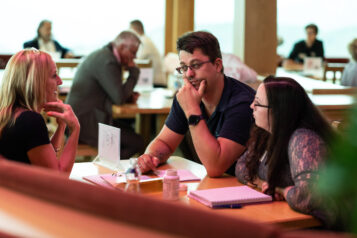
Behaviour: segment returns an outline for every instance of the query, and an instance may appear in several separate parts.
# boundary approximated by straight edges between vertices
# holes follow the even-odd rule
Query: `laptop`
[[[303,74],[307,76],[318,76],[322,73],[323,65],[323,61],[321,57],[305,57],[304,59],[303,70]]]
[[[153,68],[151,67],[149,68],[140,68],[140,74],[136,85],[134,89],[134,91],[151,91],[153,88]]]
[[[98,154],[93,162],[104,167],[117,171],[124,171],[123,167],[120,163],[120,128],[115,127],[99,123],[98,122],[99,129],[98,140]]]

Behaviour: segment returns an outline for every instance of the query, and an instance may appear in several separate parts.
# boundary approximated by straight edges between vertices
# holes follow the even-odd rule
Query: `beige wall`
[[[234,53],[239,56],[246,64],[256,70],[260,75],[274,74],[277,62],[276,52],[277,42],[277,27],[276,23],[277,9],[277,0],[235,0],[235,9],[234,32]],[[165,50],[165,55],[169,52],[176,52],[176,41],[179,36],[188,31],[192,31],[194,27],[194,0],[166,0]]]
[[[193,31],[194,25],[194,0],[166,0],[165,33],[165,56],[169,52],[176,52],[176,40],[184,33],[188,31]]]
[[[252,67],[260,74],[271,74],[275,73],[276,65],[277,30],[276,17],[276,0],[246,0],[245,29],[245,57],[244,59],[245,63]]]

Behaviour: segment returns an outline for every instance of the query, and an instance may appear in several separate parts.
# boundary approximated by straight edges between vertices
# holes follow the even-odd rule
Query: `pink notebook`
[[[263,193],[257,191],[247,186],[236,186],[232,187],[227,187],[211,189],[191,191],[188,196],[204,204],[205,205],[213,208],[222,206],[227,205],[227,207],[237,204],[242,204],[262,202],[267,202],[272,201],[272,197]]]

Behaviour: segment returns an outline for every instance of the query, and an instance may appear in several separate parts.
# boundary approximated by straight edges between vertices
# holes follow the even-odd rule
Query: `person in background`
[[[348,45],[348,49],[350,54],[352,58],[351,62],[347,65],[346,66],[343,72],[341,80],[341,85],[357,87],[357,38],[356,38]]]
[[[135,33],[128,31],[123,31],[110,43],[88,55],[85,59],[79,66],[77,70],[69,93],[65,101],[71,105],[78,118],[82,128],[79,139],[80,143],[82,143],[97,147],[98,143],[98,123],[101,123],[114,126],[121,128],[121,159],[128,159],[136,153],[141,153],[144,149],[144,143],[142,138],[133,131],[130,124],[123,120],[117,120],[113,121],[112,114],[112,105],[120,105],[126,103],[135,103],[138,96],[133,90],[138,80],[140,69],[135,65],[134,60],[137,51],[140,44],[140,40]],[[124,68],[130,73],[125,82],[122,77]]]
[[[75,160],[76,152],[78,141],[80,126],[77,118],[69,105],[64,104],[57,98],[58,94],[57,86],[63,83],[57,74],[56,66],[49,54],[35,49],[25,49],[12,56],[6,67],[4,74],[0,91],[0,154],[4,157],[11,160],[36,165],[70,173]],[[56,118],[58,126],[56,131],[50,141],[46,124],[41,114],[41,110],[45,111],[47,116]],[[64,133],[67,125],[69,129],[69,137],[63,149],[61,147],[64,140]],[[61,154],[57,159],[56,152],[61,151]]]
[[[288,59],[284,60],[283,65],[283,67],[288,69],[290,68],[294,69],[294,68],[298,69],[298,68],[302,69],[302,65],[305,57],[319,57],[324,58],[324,53],[323,42],[319,40],[316,38],[318,33],[318,27],[314,24],[310,24],[305,27],[306,35],[306,39],[298,42],[294,45],[293,49],[289,55]]]
[[[313,215],[322,220],[326,220],[326,211],[322,209],[322,205],[314,196],[312,189],[316,181],[318,169],[323,165],[331,144],[334,132],[330,125],[324,118],[313,104],[304,90],[296,81],[291,78],[268,76],[258,88],[254,101],[251,106],[255,120],[255,125],[252,129],[250,138],[247,144],[247,150],[238,160],[236,167],[236,176],[241,183],[260,188],[264,192],[272,196],[277,200],[285,199],[293,210]]]
[[[50,54],[54,59],[61,58],[73,58],[74,56],[70,51],[70,50],[61,46],[58,41],[54,40],[52,37],[52,22],[48,20],[42,20],[39,25],[37,31],[37,35],[33,40],[25,42],[23,45],[23,48],[32,48],[32,47],[46,52]]]
[[[160,133],[150,144],[143,155],[138,158],[138,164],[144,173],[154,169],[160,164],[166,162],[184,138],[185,133],[189,131],[190,137],[193,143],[193,156],[185,158],[192,160],[197,157],[197,162],[201,162],[205,167],[209,177],[218,177],[226,172],[234,174],[234,165],[236,160],[245,150],[245,144],[249,136],[249,130],[253,121],[252,110],[248,107],[254,98],[254,90],[238,80],[228,77],[223,74],[222,58],[219,43],[215,36],[207,32],[200,31],[183,34],[177,41],[177,49],[179,53],[180,66],[176,70],[183,75],[184,86],[180,88],[174,98],[170,113]]]
[[[249,85],[254,83],[257,82],[257,73],[251,68],[247,65],[243,63],[239,57],[233,54],[222,53],[222,57],[224,68],[224,73],[225,75],[236,79],[240,81]]]
[[[166,87],[167,85],[167,80],[164,72],[163,71],[163,60],[158,50],[150,38],[146,35],[145,34],[144,27],[141,21],[139,20],[134,20],[130,22],[130,29],[137,33],[139,35],[141,42],[141,44],[138,50],[137,54],[137,58],[140,59],[150,59],[152,63],[154,74],[154,86],[159,87]]]

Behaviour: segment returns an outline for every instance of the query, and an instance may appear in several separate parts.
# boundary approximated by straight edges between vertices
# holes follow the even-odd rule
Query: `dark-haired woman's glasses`
[[[270,108],[270,106],[268,105],[263,105],[258,103],[254,103],[254,107],[259,107]]]
[[[176,68],[177,72],[181,74],[185,73],[185,71],[186,73],[189,67],[191,71],[192,70],[198,70],[203,64],[211,62],[212,61],[205,61],[203,62],[197,63],[187,66],[189,65],[184,65],[180,67]]]

